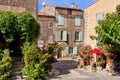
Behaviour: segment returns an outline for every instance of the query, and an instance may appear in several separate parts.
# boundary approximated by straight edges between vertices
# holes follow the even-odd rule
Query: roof
[[[65,9],[70,9],[80,11],[84,11],[82,9],[74,8],[67,7],[59,6],[52,5],[44,4],[47,6],[51,6],[56,8],[57,10],[58,8]]]
[[[37,14],[40,16],[52,17],[56,17],[44,11],[41,11]]]
[[[84,9],[84,10],[90,7],[99,1],[100,0],[96,0],[95,2]]]
[[[81,9],[75,8],[63,7],[59,6],[55,6],[57,10],[59,8],[64,9],[68,9],[80,11],[84,11]]]

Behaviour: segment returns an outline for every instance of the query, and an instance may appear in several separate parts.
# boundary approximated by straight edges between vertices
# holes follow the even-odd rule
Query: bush
[[[27,75],[28,76],[30,80],[45,80],[44,76],[45,70],[46,66],[47,68],[47,62],[46,64],[48,57],[49,59],[50,55],[46,53],[43,53],[42,50],[41,50],[37,47],[35,43],[31,43],[27,42],[23,45],[22,49],[24,57],[24,60],[25,66],[23,70],[23,75]]]
[[[5,75],[7,76],[5,77],[11,77],[12,71],[12,61],[11,57],[7,56],[3,56],[2,60],[0,62],[0,80],[4,74]]]

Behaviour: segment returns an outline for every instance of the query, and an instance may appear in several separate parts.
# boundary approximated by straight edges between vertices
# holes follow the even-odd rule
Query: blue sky
[[[71,3],[74,3],[78,5],[78,8],[83,9],[85,8],[96,1],[97,0],[39,0],[38,3],[39,7],[38,5],[38,11],[40,11],[42,7],[42,3],[45,2],[47,4],[52,5],[61,6],[70,7]]]

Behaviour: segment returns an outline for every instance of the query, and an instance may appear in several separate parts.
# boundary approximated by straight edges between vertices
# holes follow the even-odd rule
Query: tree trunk
[[[106,68],[107,70],[111,70],[114,59],[112,59],[108,56],[110,55],[106,55]]]

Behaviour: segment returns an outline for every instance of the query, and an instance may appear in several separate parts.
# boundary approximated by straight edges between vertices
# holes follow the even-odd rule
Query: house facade
[[[43,5],[43,7],[38,16],[38,21],[40,22],[41,28],[41,34],[38,41],[38,45],[42,46],[42,44],[48,44],[52,42],[52,43],[57,42],[64,47],[64,50],[62,52],[62,56],[70,55],[71,54],[75,54],[79,53],[79,50],[80,48],[83,44],[83,10],[77,8],[77,5],[73,3],[72,5],[71,3],[71,8],[65,7],[55,6],[47,5]]]
[[[96,46],[97,42],[96,40],[92,40],[90,39],[90,35],[98,36],[97,35],[95,31],[95,28],[98,24],[98,20],[100,20],[104,18],[106,14],[106,13],[111,12],[109,13],[114,12],[116,11],[116,7],[119,3],[120,5],[120,0],[108,0],[110,1],[106,0],[97,0],[96,2],[84,9],[85,15],[85,23],[84,32],[85,30],[84,35],[84,44],[87,45],[91,45]]]
[[[27,11],[31,13],[35,18],[37,18],[38,6],[38,0],[0,0],[0,11],[7,11],[20,12]]]

